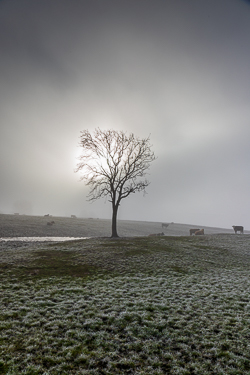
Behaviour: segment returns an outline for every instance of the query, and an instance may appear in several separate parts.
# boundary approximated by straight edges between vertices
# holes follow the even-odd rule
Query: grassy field
[[[92,239],[60,243],[24,243],[18,242],[2,244],[0,251],[0,374],[25,374],[29,375],[48,374],[68,375],[73,374],[205,374],[250,374],[250,302],[249,298],[250,236],[225,234],[200,237],[142,237],[122,239]]]
[[[13,237],[111,237],[111,220],[103,219],[78,218],[62,217],[56,217],[52,216],[48,217],[39,216],[17,215],[0,214],[0,238]],[[160,233],[164,231],[165,235],[180,236],[189,235],[189,228],[205,229],[205,234],[215,234],[224,233],[233,234],[234,232],[232,228],[224,229],[226,228],[207,227],[190,224],[170,223],[167,228],[162,228],[162,222],[155,222],[123,220],[118,220],[118,233],[120,237],[148,236],[150,234]],[[53,225],[47,225],[51,220],[55,221]]]

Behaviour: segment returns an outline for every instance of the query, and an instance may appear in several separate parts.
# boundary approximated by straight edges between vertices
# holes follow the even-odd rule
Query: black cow
[[[244,227],[242,226],[232,226],[235,232],[236,235],[238,231],[239,231],[242,235],[244,231]]]

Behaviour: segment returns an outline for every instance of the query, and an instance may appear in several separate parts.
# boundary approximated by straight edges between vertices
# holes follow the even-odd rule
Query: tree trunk
[[[111,237],[119,237],[117,231],[117,214],[119,205],[113,204],[112,207],[113,210],[112,215],[112,233]]]

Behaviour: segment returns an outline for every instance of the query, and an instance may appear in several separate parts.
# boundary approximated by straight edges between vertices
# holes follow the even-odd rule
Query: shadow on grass
[[[23,265],[15,266],[8,264],[0,264],[0,273],[7,272],[10,276],[10,274],[19,279],[33,278],[60,277],[66,276],[73,277],[86,277],[94,274],[98,272],[99,268],[94,266],[91,266],[87,264],[75,264],[75,253],[55,250],[46,250],[42,251],[38,251],[33,253],[36,258],[32,261],[27,262],[27,265]]]
[[[17,261],[14,256],[15,250],[13,248],[13,257],[9,263],[0,263],[0,273],[8,278],[29,279],[34,279],[54,277],[79,277],[83,278],[91,276],[100,276],[105,274],[119,275],[121,272],[129,274],[138,272],[138,270],[148,273],[155,273],[157,268],[167,272],[168,268],[180,274],[185,274],[198,269],[203,269],[205,264],[206,269],[213,259],[209,259],[209,254],[213,247],[203,241],[206,239],[186,237],[175,237],[167,236],[158,238],[148,237],[135,237],[114,239],[106,238],[100,238],[80,240],[42,245],[42,247],[34,249],[33,245],[24,249],[23,253],[19,253]],[[196,250],[203,250],[207,253],[202,252]],[[204,256],[206,263],[204,263]]]

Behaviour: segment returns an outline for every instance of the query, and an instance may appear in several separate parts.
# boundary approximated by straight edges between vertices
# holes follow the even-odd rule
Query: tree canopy
[[[93,201],[102,197],[108,196],[112,205],[112,237],[118,237],[117,230],[117,213],[121,200],[127,197],[132,193],[144,191],[149,184],[149,182],[145,177],[151,163],[155,158],[154,152],[151,149],[150,141],[149,137],[141,139],[132,133],[128,135],[122,131],[108,130],[104,131],[97,127],[92,134],[87,130],[81,131],[80,140],[80,146],[82,149],[82,153],[79,158],[79,162],[77,165],[76,172],[82,172],[81,178],[90,188],[88,196],[88,200]]]

